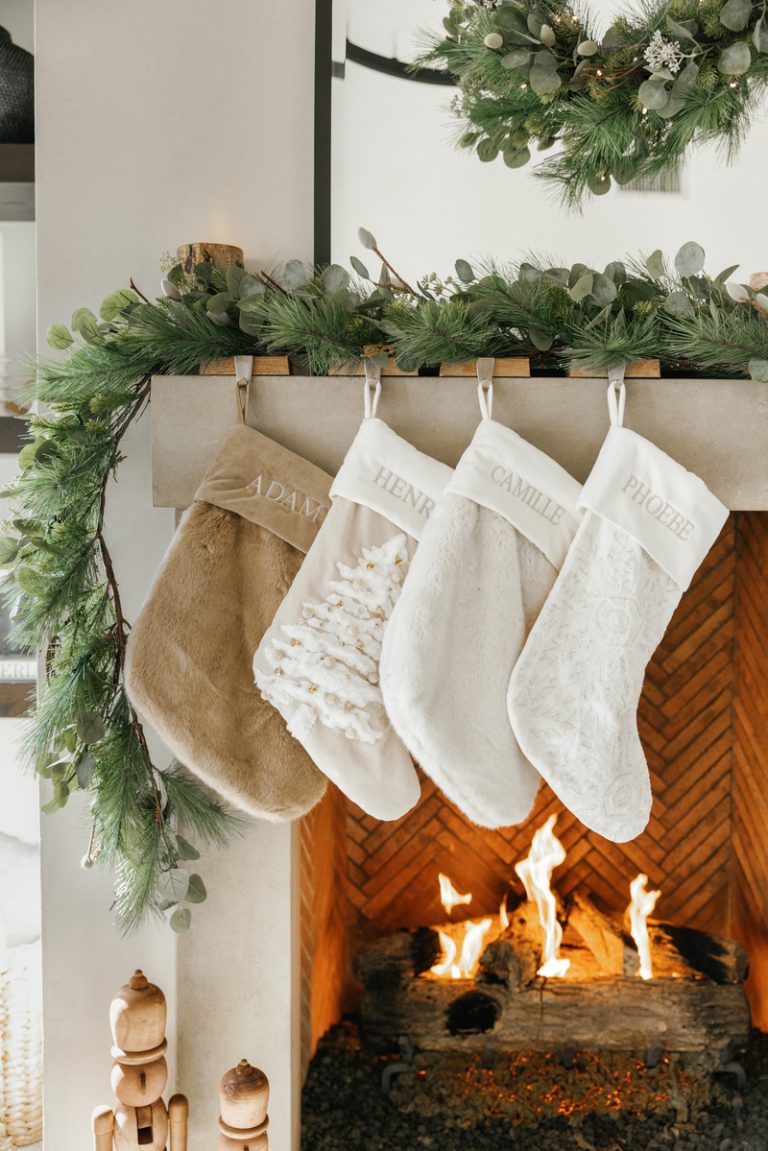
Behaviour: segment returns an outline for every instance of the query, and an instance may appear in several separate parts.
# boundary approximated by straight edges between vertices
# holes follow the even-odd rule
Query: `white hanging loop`
[[[253,356],[234,356],[235,376],[235,389],[238,413],[240,423],[245,423],[245,413],[247,401],[247,393],[253,373]]]
[[[477,359],[476,363],[478,383],[478,399],[483,420],[492,418],[493,404],[493,381],[495,365],[495,357],[482,357]]]
[[[613,426],[623,426],[626,401],[625,364],[609,368],[608,373],[609,381],[607,395],[610,421]]]
[[[365,359],[364,363],[366,379],[364,383],[364,419],[375,418],[381,393],[381,365],[369,359]]]

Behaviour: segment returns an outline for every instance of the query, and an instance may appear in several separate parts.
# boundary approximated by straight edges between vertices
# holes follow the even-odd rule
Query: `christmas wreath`
[[[443,20],[446,36],[434,39],[421,61],[440,66],[455,75],[459,88],[453,109],[462,122],[460,145],[474,150],[484,163],[500,157],[513,169],[529,163],[532,145],[543,151],[559,144],[559,152],[536,167],[536,174],[555,188],[563,203],[577,208],[587,194],[606,194],[614,180],[621,184],[675,170],[690,145],[715,142],[731,159],[736,153],[768,81],[768,17],[765,0],[669,0],[644,4],[638,14],[626,13],[600,37],[590,12],[568,0],[450,0],[450,14]]]
[[[382,260],[375,277],[358,257],[351,258],[356,278],[338,264],[319,270],[293,260],[279,271],[254,273],[199,264],[191,274],[170,261],[162,298],[151,302],[132,287],[116,291],[102,303],[98,316],[85,307],[49,330],[49,343],[68,355],[40,362],[31,398],[43,406],[28,418],[29,442],[19,455],[20,476],[3,494],[13,506],[0,546],[5,598],[12,606],[17,641],[44,654],[44,673],[27,740],[28,762],[53,787],[45,812],[61,809],[77,790],[89,795],[92,830],[83,863],[105,865],[115,875],[115,915],[121,927],[130,931],[151,915],[166,915],[175,930],[189,927],[192,905],[205,899],[204,880],[185,865],[200,855],[192,840],[222,846],[236,827],[236,818],[177,763],[161,768],[153,762],[142,725],[123,688],[128,630],[105,527],[106,504],[125,434],[149,403],[152,374],[195,374],[203,363],[238,354],[289,354],[297,371],[319,374],[354,363],[383,345],[410,371],[483,355],[530,355],[535,368],[549,373],[573,365],[595,369],[660,355],[669,373],[744,375],[768,382],[768,295],[730,280],[734,267],[713,278],[705,273],[702,247],[687,242],[669,267],[658,251],[643,261],[613,262],[601,271],[583,264],[560,268],[531,260],[512,268],[475,267],[462,258],[448,278],[427,275],[412,288],[391,266],[369,231],[360,229],[362,245]]]

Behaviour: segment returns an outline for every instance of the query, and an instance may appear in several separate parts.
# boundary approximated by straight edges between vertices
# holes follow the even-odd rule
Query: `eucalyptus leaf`
[[[106,297],[102,303],[100,309],[100,315],[104,321],[110,322],[114,320],[118,315],[134,304],[139,303],[139,297],[132,289],[119,289]]]
[[[262,333],[264,321],[262,317],[257,313],[251,310],[240,309],[239,326],[240,330],[252,336],[259,337]]]
[[[541,41],[545,46],[550,48],[554,46],[556,42],[556,36],[554,31],[548,24],[544,24],[541,29],[539,36]]]
[[[596,42],[592,40],[585,40],[578,44],[576,50],[579,55],[583,57],[590,57],[594,55],[599,51],[600,45]]]
[[[558,91],[562,82],[557,72],[557,59],[548,51],[542,51],[534,54],[529,76],[529,83],[532,90],[539,96],[551,95]]]
[[[688,277],[696,275],[703,271],[705,263],[705,250],[698,244],[692,241],[684,244],[678,251],[675,257],[675,267],[680,277]]]
[[[768,382],[768,360],[758,359],[751,359],[748,364],[748,368],[751,378],[758,382]]]
[[[551,348],[554,342],[554,338],[550,334],[535,330],[530,330],[529,335],[530,341],[538,351],[545,352]]]
[[[490,138],[485,137],[478,143],[476,151],[479,159],[485,163],[494,161],[497,157],[499,153],[499,148]]]
[[[524,262],[520,264],[518,271],[518,277],[521,283],[531,286],[537,285],[542,280],[542,274],[541,270],[528,262]]]
[[[727,0],[719,15],[720,23],[726,28],[734,32],[740,32],[747,26],[751,14],[752,0]]]
[[[665,273],[665,265],[662,249],[656,249],[645,261],[645,268],[649,275],[654,279],[660,279],[664,277]]]
[[[97,319],[92,310],[86,307],[80,307],[73,313],[70,326],[73,331],[80,335],[83,325],[93,326],[97,326]]]
[[[510,70],[518,69],[526,67],[530,61],[531,53],[529,49],[525,48],[516,48],[506,54],[501,59],[501,63],[504,68]]]
[[[323,270],[320,276],[320,282],[325,292],[329,295],[340,291],[346,288],[350,281],[349,273],[341,266],[336,264],[332,264]]]
[[[47,331],[47,342],[50,347],[59,350],[65,350],[71,346],[73,342],[73,338],[70,332],[66,326],[60,323],[55,323],[50,325]]]
[[[686,96],[696,88],[699,72],[699,66],[693,61],[689,61],[678,75],[674,82],[673,89],[673,93],[677,96]]]
[[[371,279],[370,274],[368,269],[358,257],[352,255],[350,258],[350,263],[355,272],[363,279],[367,280]]]
[[[749,302],[751,297],[749,291],[742,285],[734,281],[728,281],[725,285],[727,295],[735,302],[740,303]]]
[[[191,922],[191,912],[189,908],[177,908],[170,917],[169,923],[173,931],[179,934],[186,932],[190,928]],[[168,905],[173,907],[173,902]]]
[[[201,876],[193,872],[189,877],[189,884],[185,898],[189,903],[203,903],[207,897],[207,892]]]
[[[160,897],[176,903],[181,902],[186,896],[189,885],[189,876],[186,871],[181,868],[171,868],[160,873],[157,884],[157,890]]]
[[[730,45],[723,50],[718,58],[717,67],[721,74],[736,76],[746,73],[751,65],[751,51],[748,43],[743,40]]]
[[[306,266],[302,260],[292,259],[286,264],[284,272],[284,278],[285,282],[290,288],[297,289],[305,286],[308,278]]]
[[[239,285],[239,296],[241,301],[252,299],[263,296],[266,290],[264,282],[257,276],[247,273],[241,279]]]
[[[539,40],[543,22],[541,18],[533,12],[530,12],[527,18],[527,26],[529,31],[533,37]]]
[[[181,835],[177,835],[176,840],[178,859],[188,861],[194,861],[200,858],[200,852],[186,838]]]
[[[358,239],[363,247],[369,250],[376,250],[378,246],[376,239],[371,232],[361,226],[358,230]]]
[[[24,565],[19,568],[16,573],[16,581],[24,592],[36,598],[40,598],[46,594],[48,587],[47,581],[41,574],[31,567]]]
[[[238,265],[234,264],[228,267],[225,272],[225,279],[227,290],[231,296],[235,299],[239,298],[241,294],[240,286],[242,281],[246,274],[245,269]]]
[[[685,105],[685,99],[676,95],[673,90],[666,104],[662,107],[656,110],[656,114],[662,118],[669,119],[676,115]]]
[[[0,568],[5,569],[11,568],[14,564],[17,558],[19,549],[18,540],[12,537],[4,536],[0,538]]]
[[[624,263],[620,261],[613,261],[605,267],[604,272],[605,276],[609,278],[613,283],[619,286],[625,282],[627,278],[627,273]]]
[[[228,293],[219,293],[209,298],[206,305],[208,314],[212,317],[226,312],[231,305],[235,302],[234,297]]]
[[[607,305],[611,303],[616,299],[617,293],[617,289],[613,280],[600,272],[593,275],[593,282],[591,290],[592,297],[601,305]]]
[[[768,23],[764,14],[757,21],[753,30],[752,39],[755,48],[758,52],[763,54],[768,53]]]
[[[592,272],[586,271],[569,290],[570,297],[576,302],[580,302],[588,297],[592,292],[594,276]]]
[[[691,29],[684,24],[676,21],[667,14],[666,19],[667,29],[673,38],[680,40],[694,40],[694,35]]]
[[[76,778],[81,789],[87,790],[91,785],[96,764],[95,758],[90,752],[86,751],[78,761],[76,769]]]
[[[530,161],[531,155],[529,147],[517,148],[513,146],[506,146],[503,152],[503,159],[506,166],[513,169],[520,168],[526,165]]]
[[[669,97],[669,92],[664,81],[655,79],[652,77],[640,84],[638,91],[638,98],[646,108],[653,111],[657,111],[662,108],[668,103]]]
[[[754,302],[757,307],[763,311],[768,313],[768,295],[762,292],[758,292],[754,297]]]
[[[208,318],[211,323],[221,327],[230,325],[231,320],[227,312],[222,311],[222,312],[209,313]]]
[[[668,313],[679,318],[692,318],[695,314],[694,308],[686,293],[679,291],[674,291],[666,299],[663,306]]]
[[[470,263],[466,260],[461,258],[456,260],[455,265],[455,269],[457,277],[463,284],[471,284],[475,279],[474,271]]]
[[[90,745],[99,742],[106,733],[106,726],[102,718],[94,711],[87,709],[78,714],[76,720],[76,728],[79,739],[84,743]]]

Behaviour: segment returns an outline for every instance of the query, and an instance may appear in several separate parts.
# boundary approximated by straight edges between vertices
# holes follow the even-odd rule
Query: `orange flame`
[[[465,924],[464,937],[457,961],[457,943],[449,934],[441,930],[438,932],[443,952],[440,962],[430,969],[433,974],[454,979],[471,979],[475,973],[482,950],[485,938],[492,925],[492,920],[488,918],[478,922],[469,921]]]
[[[559,957],[558,953],[562,938],[562,929],[557,919],[557,907],[555,897],[551,889],[551,878],[553,869],[562,863],[566,856],[565,849],[552,832],[557,817],[553,814],[533,836],[530,853],[526,859],[515,865],[515,870],[523,883],[529,900],[535,901],[540,922],[545,934],[544,951],[544,962],[537,972],[541,976],[550,978],[564,977],[570,965],[570,960]]]
[[[651,979],[653,975],[649,936],[647,926],[647,918],[652,912],[661,893],[660,891],[646,891],[648,880],[647,875],[640,873],[630,884],[631,903],[629,907],[631,934],[637,948],[640,962],[638,975],[645,980]]]
[[[468,905],[472,900],[472,893],[461,894],[456,890],[451,881],[445,874],[439,872],[438,876],[440,888],[440,899],[443,906],[447,913],[451,914],[455,906],[462,905]]]
[[[505,894],[500,906],[499,913],[499,927],[501,932],[505,931],[509,926],[510,921],[507,909],[507,902],[508,896]]]

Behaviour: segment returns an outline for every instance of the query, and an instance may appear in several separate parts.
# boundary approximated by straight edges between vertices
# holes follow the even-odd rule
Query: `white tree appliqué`
[[[405,535],[400,533],[379,547],[365,548],[355,567],[336,563],[341,579],[329,582],[330,592],[322,604],[302,604],[303,623],[282,625],[264,652],[273,673],[255,672],[255,680],[263,698],[278,708],[293,702],[301,705],[290,718],[289,728],[296,737],[308,731],[318,718],[325,726],[342,730],[347,738],[373,744],[385,734],[375,726],[370,711],[379,712],[383,720],[385,715],[379,682],[379,664],[384,628],[399,595],[408,560]]]

